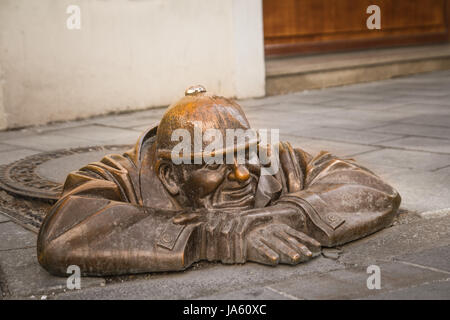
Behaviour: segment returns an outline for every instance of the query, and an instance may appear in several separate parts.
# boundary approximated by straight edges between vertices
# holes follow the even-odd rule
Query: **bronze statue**
[[[228,157],[233,162],[213,163],[203,160],[207,148],[203,142],[190,156],[194,162],[177,164],[170,158],[176,143],[172,138],[178,128],[195,135],[194,123],[203,123],[202,133],[209,128],[224,133],[228,129],[250,129],[249,124],[240,106],[228,99],[210,94],[201,86],[188,88],[185,97],[168,108],[158,126],[149,129],[141,136],[134,148],[121,155],[113,154],[69,174],[65,182],[62,196],[46,216],[39,233],[37,250],[40,264],[51,273],[65,276],[68,265],[78,265],[83,275],[107,275],[176,270],[182,270],[201,260],[241,263],[251,261],[269,265],[294,264],[306,261],[319,254],[322,246],[331,247],[364,237],[389,225],[392,221],[401,201],[398,193],[373,173],[357,164],[351,159],[339,159],[326,151],[314,156],[285,142],[278,143],[279,170],[271,174],[261,175],[263,163],[249,160],[252,147],[269,149],[256,140],[209,152],[217,158]],[[238,151],[245,152],[245,163],[236,161]]]

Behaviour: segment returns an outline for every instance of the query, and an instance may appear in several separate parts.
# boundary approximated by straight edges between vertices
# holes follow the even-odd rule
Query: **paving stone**
[[[443,138],[450,139],[450,128],[442,127],[409,124],[397,123],[371,129],[372,132],[389,133],[418,136],[431,137]],[[450,113],[450,107],[448,111]]]
[[[0,143],[0,153],[7,151],[10,151],[16,149],[18,148],[15,146],[4,144]]]
[[[363,155],[357,155],[353,157],[359,164],[368,169],[374,173],[379,176],[385,181],[393,187],[398,190],[398,186],[395,185],[392,178],[397,176],[401,174],[413,174],[418,171],[406,168],[388,166],[384,166],[383,163],[372,163],[368,164],[359,158]]]
[[[450,274],[450,246],[441,246],[443,247],[438,247],[411,254],[403,255],[396,257],[396,260],[403,261],[433,268],[446,271]]]
[[[286,131],[295,130],[302,127],[310,127],[314,126],[309,123],[310,120],[317,120],[317,115],[311,114],[292,114],[285,112],[270,112],[265,117],[263,113],[255,114],[250,114],[246,116],[249,121],[251,126],[255,128],[257,124],[264,124],[264,128],[278,128],[282,131]]]
[[[391,122],[372,120],[358,120],[356,121],[345,117],[345,113],[344,111],[340,117],[335,117],[337,116],[331,117],[327,116],[314,119],[308,119],[308,123],[316,125],[320,127],[326,127],[347,129],[356,130],[366,130],[379,127],[384,126]]]
[[[367,297],[366,300],[433,300],[450,300],[450,278],[445,279],[419,285],[386,292]]]
[[[388,141],[382,141],[377,143],[378,145],[390,147],[395,147],[403,149],[413,150],[426,151],[440,153],[450,153],[450,140],[446,139],[438,139],[419,137],[406,137]]]
[[[133,130],[129,130],[125,129],[94,125],[87,125],[89,126],[76,127],[58,131],[59,134],[66,137],[84,139],[92,141],[96,141],[98,143],[120,139],[126,139],[130,141],[130,143],[134,143],[137,139],[139,137],[139,133]]]
[[[297,119],[301,119],[305,115],[316,115],[323,119],[328,113],[332,112],[336,112],[342,109],[338,107],[333,107],[318,105],[309,104],[301,103],[284,103],[279,105],[269,106],[265,107],[263,115],[265,115],[270,112],[276,112],[277,114],[281,112],[286,113],[286,116],[288,116],[288,119],[296,118]],[[251,116],[252,112],[249,113]]]
[[[394,108],[391,110],[381,112],[376,110],[351,109],[342,109],[339,111],[329,113],[327,116],[332,117],[338,117],[356,121],[376,121],[389,122],[400,121],[406,119],[411,116],[411,115],[396,111],[398,109]]]
[[[443,209],[433,210],[422,212],[418,214],[421,218],[428,219],[443,217],[450,215],[450,208],[447,208]]]
[[[423,116],[427,117],[427,115],[440,115],[447,116],[449,113],[449,107],[440,105],[433,105],[413,104],[409,103],[395,108],[395,112],[400,112],[406,115],[405,120],[400,122],[406,122],[410,121],[411,117],[415,116],[419,117]],[[427,123],[422,123],[423,119],[421,119],[418,124],[427,125]]]
[[[440,105],[449,105],[449,102],[446,96],[436,96],[432,97],[423,95],[416,94],[418,95],[414,95],[402,96],[394,100],[398,102],[411,103],[421,103],[425,105],[431,105],[435,104]],[[424,85],[417,86],[417,90],[412,90],[412,92],[416,91],[424,91],[427,89],[422,86]],[[447,90],[448,91],[450,90],[450,86]]]
[[[255,98],[253,99],[237,100],[237,103],[242,107],[245,112],[257,109],[261,110],[263,108],[267,106],[271,106],[273,103],[270,102],[270,100],[268,101],[264,98]]]
[[[425,91],[424,88],[419,85],[415,85],[412,89],[411,86],[406,86],[396,85],[395,87],[398,92],[403,95],[407,95],[411,97],[417,96],[426,97],[430,97],[432,98],[437,97],[439,98],[444,97],[448,95],[448,90],[444,90],[443,88],[437,87],[427,87]]]
[[[321,105],[333,107],[332,106],[351,108],[367,110],[383,111],[395,108],[404,105],[405,103],[401,101],[383,100],[376,100],[363,98],[357,99],[359,98],[342,98],[330,101],[321,104]]]
[[[0,214],[0,223],[6,222],[11,220],[6,216],[6,215]]]
[[[360,87],[359,89],[349,88],[347,90],[335,91],[334,95],[341,98],[354,99],[358,99],[366,102],[373,101],[388,100],[401,95],[397,90],[392,91],[385,88],[380,89],[379,87],[370,88]]]
[[[93,140],[89,140],[66,136],[61,134],[62,133],[58,131],[54,131],[51,133],[47,133],[14,139],[5,140],[2,142],[12,145],[20,146],[24,148],[34,149],[44,151],[50,151],[59,149],[64,148],[68,148],[83,147],[97,145],[98,143]]]
[[[450,115],[442,114],[421,114],[413,116],[405,117],[405,119],[402,119],[401,122],[415,124],[420,124],[433,126],[437,126],[450,127]]]
[[[396,225],[392,227],[384,229],[372,235],[354,242],[349,243],[342,247],[343,252],[340,257],[339,261],[348,265],[363,265],[365,266],[376,263],[381,260],[390,260],[396,257],[406,255],[412,255],[432,249],[437,246],[441,247],[450,245],[450,216],[445,217],[430,219],[418,219],[409,223]]]
[[[378,148],[370,146],[355,144],[325,140],[313,139],[306,138],[287,135],[281,136],[282,140],[289,141],[293,147],[298,147],[308,152],[312,155],[316,155],[322,150],[331,152],[337,156],[342,157],[348,157],[353,155],[378,149]]]
[[[268,106],[275,105],[289,101],[296,101],[297,97],[297,94],[293,93],[288,94],[271,96],[268,96],[260,98],[253,99],[253,103],[248,102],[248,103],[237,100],[238,104],[242,103],[244,107],[247,106],[257,106],[255,105],[264,106]],[[259,103],[255,102],[259,101]]]
[[[435,170],[450,165],[450,155],[432,154],[425,152],[410,151],[394,149],[382,149],[380,150],[370,151],[357,157],[358,162],[364,166],[371,168],[371,165],[379,165],[404,168],[407,168],[419,170]]]
[[[401,137],[397,135],[387,134],[375,133],[367,131],[356,131],[344,129],[336,128],[299,128],[294,135],[315,138],[319,138],[325,140],[339,141],[346,142],[362,144],[373,144],[380,143],[384,141],[398,138]]]
[[[12,297],[28,297],[32,295],[45,294],[50,295],[50,294],[67,290],[67,278],[63,277],[57,277],[50,274],[40,266],[37,260],[36,248],[30,248],[26,249],[21,249],[4,251],[0,251],[0,265],[7,281],[7,285],[9,293]],[[106,282],[101,278],[91,277],[89,278],[81,278],[80,283],[81,289],[104,284]]]
[[[243,290],[263,286],[271,286],[275,283],[297,276],[299,277],[316,272],[325,272],[343,268],[343,266],[332,260],[319,257],[309,262],[295,266],[278,265],[276,268],[257,264],[249,263],[242,265],[227,265],[213,264],[196,270],[190,269],[183,272],[175,272],[167,274],[152,274],[149,280],[138,280],[121,283],[109,284],[102,288],[93,288],[82,290],[78,292],[70,292],[58,295],[57,299],[142,299],[192,299],[209,296],[231,291]]]
[[[31,128],[23,128],[25,129],[15,130],[0,131],[0,141],[2,141],[17,138],[29,136],[34,135],[37,133]]]
[[[155,122],[149,125],[147,124],[133,127],[129,128],[132,129],[139,132],[139,133],[143,133],[144,132],[151,127],[152,127],[156,126],[159,122],[160,121],[155,121]]]
[[[315,91],[304,91],[293,95],[292,99],[289,99],[294,102],[318,104],[329,101],[335,100],[335,96],[328,94],[326,90],[319,90]]]
[[[147,129],[151,125],[158,122],[162,115],[143,116],[139,111],[138,113],[129,115],[130,114],[124,115],[112,116],[94,120],[92,124],[100,124],[104,126],[114,127],[121,128],[129,128],[139,126],[147,126]]]
[[[450,166],[446,166],[448,167],[445,167],[435,171],[437,173],[445,175],[450,176]]]
[[[239,290],[235,290],[227,292],[219,293],[202,297],[196,298],[196,300],[206,300],[204,299],[211,300],[284,300],[291,299],[288,295],[281,293],[275,292],[277,291],[266,287],[255,287],[255,288]]]
[[[0,165],[8,164],[10,163],[34,154],[38,153],[40,152],[36,150],[26,149],[21,148],[23,149],[17,149],[8,151],[0,152]]]
[[[426,172],[414,170],[410,170],[408,171],[400,171],[388,176],[387,181],[398,190],[402,198],[402,206],[409,210],[417,212],[423,212],[448,208],[450,208],[450,188],[449,190],[450,173],[437,171],[435,172]]]
[[[29,247],[36,246],[37,235],[12,222],[5,222],[0,224],[0,251],[7,250],[17,249]]]
[[[436,280],[446,279],[449,275],[442,273],[436,272],[399,263],[388,263],[379,264],[381,279],[381,289],[373,289],[371,290],[367,288],[367,280],[370,275],[366,270],[367,266],[360,268],[353,268],[349,269],[332,271],[325,274],[319,274],[306,278],[290,279],[272,286],[277,290],[283,292],[301,299],[357,299],[413,285]]]

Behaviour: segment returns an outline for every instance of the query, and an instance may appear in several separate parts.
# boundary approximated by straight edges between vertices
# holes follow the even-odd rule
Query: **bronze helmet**
[[[172,148],[180,142],[178,141],[172,141],[172,133],[177,129],[186,129],[190,136],[194,138],[194,130],[196,123],[201,122],[201,131],[202,137],[206,130],[211,129],[215,129],[220,131],[224,140],[223,147],[221,150],[214,150],[214,153],[225,153],[248,147],[251,144],[257,144],[257,138],[251,140],[247,140],[244,145],[234,145],[232,150],[227,150],[225,140],[227,129],[240,129],[245,130],[250,129],[250,125],[243,111],[239,105],[233,101],[227,98],[208,93],[203,86],[192,86],[185,91],[185,96],[174,104],[170,105],[160,121],[157,131],[157,158],[161,159],[170,159]],[[210,142],[202,139],[201,150],[194,151],[191,155],[192,158],[203,156],[203,152],[205,148]]]

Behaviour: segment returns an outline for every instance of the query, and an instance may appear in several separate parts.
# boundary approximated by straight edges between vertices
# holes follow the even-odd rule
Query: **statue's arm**
[[[324,246],[333,246],[358,239],[386,227],[391,223],[400,204],[401,198],[397,191],[379,177],[369,170],[361,166],[351,159],[341,159],[323,151],[317,156],[308,162],[305,172],[304,183],[304,189],[282,195],[277,202],[281,204],[292,204],[302,209],[305,213],[307,234],[316,239]]]
[[[38,260],[43,267],[54,274],[65,275],[68,265],[78,265],[83,274],[95,275],[114,274],[153,271],[179,270],[185,267],[184,248],[181,241],[168,250],[158,244],[160,234],[165,228],[174,213],[169,211],[163,211],[142,207],[138,202],[128,174],[113,157],[103,158],[102,163],[95,163],[71,174],[67,177],[62,197],[50,210],[43,221],[38,237]],[[179,231],[178,239],[185,239],[184,247],[188,244],[188,240],[193,227],[186,227]],[[114,156],[119,160],[126,163],[123,158]],[[160,255],[166,257],[161,260]]]
[[[68,266],[73,265],[79,266],[84,274],[101,274],[104,265],[117,264],[120,259],[120,252],[123,248],[121,243],[113,240],[122,237],[119,233],[140,220],[146,217],[146,213],[142,208],[128,203],[113,201],[106,199],[74,195],[62,198],[51,210],[41,226],[38,238],[38,259],[41,265],[53,274],[65,274]]]
[[[320,243],[311,238],[302,232],[304,225],[304,216],[301,209],[294,205],[286,204],[242,211],[229,212],[217,211],[211,211],[204,213],[182,213],[173,218],[173,223],[178,224],[187,224],[198,223],[198,247],[200,260],[219,261],[226,263],[243,263],[247,261],[252,261],[270,265],[275,265],[279,263],[294,264],[308,260],[320,253]]]
[[[51,211],[41,227],[38,239],[38,258],[41,265],[50,272],[57,275],[65,275],[69,265],[78,265],[83,275],[111,275],[133,273],[180,270],[184,269],[199,259],[198,223],[184,226],[176,225],[171,222],[176,213],[172,211],[164,211],[139,206],[128,203],[90,197],[70,196],[62,199]]]

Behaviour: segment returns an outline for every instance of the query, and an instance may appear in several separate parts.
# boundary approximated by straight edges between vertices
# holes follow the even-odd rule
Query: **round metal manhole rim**
[[[0,188],[6,191],[24,197],[45,200],[56,200],[59,198],[63,185],[59,183],[40,176],[37,172],[37,168],[44,163],[48,161],[76,154],[99,151],[112,152],[125,149],[129,149],[133,145],[106,145],[104,146],[97,146],[63,149],[35,154],[5,165],[0,166]]]

